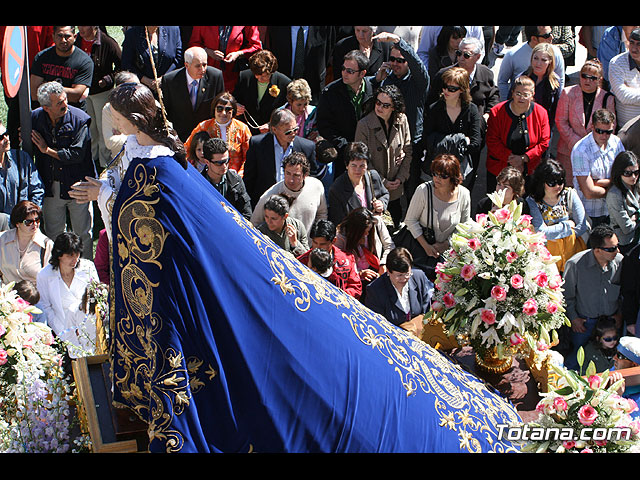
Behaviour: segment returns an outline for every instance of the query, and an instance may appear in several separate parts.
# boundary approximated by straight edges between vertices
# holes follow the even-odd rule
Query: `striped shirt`
[[[571,153],[571,159],[573,174],[573,184],[584,206],[586,214],[591,217],[595,217],[608,216],[608,210],[605,197],[596,199],[586,199],[580,188],[576,177],[581,176],[591,176],[592,180],[608,179],[610,176],[611,167],[616,156],[625,149],[620,139],[615,135],[611,135],[606,145],[601,148],[594,139],[591,132],[576,143]]]

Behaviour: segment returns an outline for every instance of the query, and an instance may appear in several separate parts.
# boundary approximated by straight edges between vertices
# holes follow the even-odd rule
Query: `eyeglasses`
[[[352,74],[360,72],[362,70],[356,70],[343,66],[342,69],[343,72],[347,72],[348,74]]]
[[[554,180],[550,180],[545,182],[546,185],[550,187],[560,186],[565,184],[565,180],[563,179],[556,179]]]
[[[581,78],[588,80],[595,81],[599,79],[599,77],[591,75],[585,73],[581,73]]]
[[[532,97],[533,95],[532,93],[526,92],[514,92],[514,95],[520,98],[524,99],[528,99]]]
[[[26,226],[28,227],[35,223],[39,225],[40,223],[40,219],[25,219],[22,223]]]
[[[610,135],[614,133],[614,129],[607,130],[598,128],[594,128],[594,131],[599,134],[603,134]]]
[[[452,93],[461,90],[461,87],[453,85],[443,85],[442,89]]]
[[[596,247],[606,252],[611,253],[616,251],[619,249],[619,245],[614,245],[616,246],[608,247]]]
[[[295,127],[291,129],[284,132],[283,131],[284,135],[290,135],[295,134],[299,131],[299,127]]]
[[[465,59],[468,59],[475,55],[473,53],[465,51],[466,52],[459,51],[461,50],[456,50],[455,53],[457,57],[464,56]]]
[[[539,34],[535,35],[536,37],[541,38],[547,39],[551,37],[553,33],[549,32],[544,34]]]
[[[442,179],[445,180],[450,178],[450,176],[448,175],[443,173],[433,172],[432,175],[433,177],[437,177]]]
[[[407,60],[406,59],[401,57],[389,56],[389,62],[393,62],[402,64],[406,63]]]
[[[215,107],[217,113],[229,113],[233,112],[233,107],[228,106],[226,107],[218,105],[218,106]]]
[[[378,99],[376,99],[375,104],[377,106],[379,106],[385,109],[388,109],[392,107],[393,106],[391,103],[387,103],[383,102]]]
[[[638,170],[626,170],[622,172],[622,175],[626,177],[636,176],[640,175],[640,170],[636,169]]]

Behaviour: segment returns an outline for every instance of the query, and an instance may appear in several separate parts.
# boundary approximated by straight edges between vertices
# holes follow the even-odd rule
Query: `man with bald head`
[[[163,99],[168,118],[172,123],[180,139],[185,142],[199,122],[212,118],[211,104],[216,95],[224,91],[224,80],[220,70],[207,64],[207,53],[202,47],[190,47],[185,52],[184,56],[185,66],[164,75],[161,84]]]

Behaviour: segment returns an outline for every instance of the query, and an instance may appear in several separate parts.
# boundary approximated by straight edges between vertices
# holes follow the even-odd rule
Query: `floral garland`
[[[546,247],[544,234],[534,231],[530,216],[521,214],[521,205],[514,201],[503,207],[503,193],[493,193],[488,195],[498,209],[493,212],[477,215],[475,219],[458,225],[451,239],[452,248],[443,255],[444,261],[436,266],[437,277],[431,310],[435,320],[441,320],[448,334],[457,338],[460,344],[470,344],[480,356],[494,349],[499,358],[515,353],[527,344],[535,352],[541,342],[549,346],[558,339],[555,329],[568,322],[565,312],[561,278],[555,265],[558,258],[551,255]]]
[[[67,452],[70,447],[70,433],[72,424],[71,409],[73,394],[71,383],[65,374],[62,364],[65,346],[55,340],[51,329],[43,323],[32,321],[31,313],[41,313],[39,309],[18,297],[12,283],[0,286],[0,412],[0,452]]]

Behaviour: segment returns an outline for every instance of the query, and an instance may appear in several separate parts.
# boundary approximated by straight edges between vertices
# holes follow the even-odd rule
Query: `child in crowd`
[[[35,283],[28,280],[23,280],[16,283],[13,289],[17,292],[18,296],[31,305],[38,307],[38,303],[40,300],[40,294]],[[44,312],[39,313],[31,313],[32,321],[39,322],[47,324],[46,316]]]
[[[583,368],[586,369],[592,360],[594,362],[597,372],[602,372],[606,370],[610,370],[614,365],[614,358],[617,350],[619,336],[616,326],[616,322],[613,317],[603,316],[598,319],[592,338],[584,348],[584,361]]]

